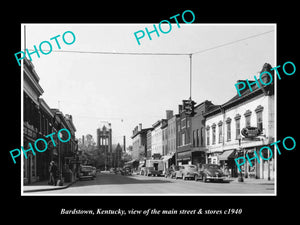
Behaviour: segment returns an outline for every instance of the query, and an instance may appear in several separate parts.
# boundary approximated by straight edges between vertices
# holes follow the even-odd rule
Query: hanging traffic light
[[[188,100],[183,100],[183,109],[187,115],[192,116],[195,114],[194,109],[195,104],[197,103],[190,99]]]

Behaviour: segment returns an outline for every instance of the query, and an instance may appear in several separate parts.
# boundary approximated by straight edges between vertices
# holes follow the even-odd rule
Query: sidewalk
[[[44,181],[36,182],[32,184],[27,185],[23,185],[23,193],[34,192],[47,191],[63,189],[67,188],[73,184],[76,183],[77,180],[76,180],[72,182],[65,182],[63,186],[58,186],[50,185],[49,186],[48,181]]]
[[[227,179],[231,181],[230,182],[236,183],[253,184],[273,184],[276,182],[273,180],[262,179],[248,178],[243,178],[244,181],[243,182],[239,182],[238,179],[239,178],[229,178]]]

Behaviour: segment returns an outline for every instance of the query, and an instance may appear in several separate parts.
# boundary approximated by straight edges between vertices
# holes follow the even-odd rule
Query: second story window
[[[250,127],[251,125],[251,116],[252,112],[249,110],[247,110],[244,115],[245,117],[245,125],[246,127]]]
[[[239,118],[235,120],[236,126],[236,139],[238,139],[240,135],[240,118]]]
[[[263,106],[259,105],[255,110],[257,119],[257,128],[261,131],[263,131]]]
[[[206,128],[206,144],[207,146],[210,145],[210,128],[208,125]]]
[[[231,139],[231,118],[227,118],[226,122],[227,132],[227,141],[230,141]]]
[[[216,140],[216,126],[214,123],[212,126],[212,144],[215,144]]]
[[[222,125],[222,121],[221,120],[218,124],[219,136],[219,143],[222,143],[223,139],[223,134],[222,129],[223,129]]]

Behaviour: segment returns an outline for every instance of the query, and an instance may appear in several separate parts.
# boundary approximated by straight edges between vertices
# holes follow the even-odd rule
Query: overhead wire
[[[198,54],[213,50],[219,48],[234,44],[239,42],[254,38],[260,36],[273,32],[274,32],[274,30],[270,30],[265,32],[257,34],[256,34],[243,38],[232,41],[218,45],[208,48],[194,52],[186,53],[166,53],[156,52],[158,53],[152,52],[126,52],[106,51],[92,51],[72,50],[52,50],[52,52],[69,53],[98,54],[102,54],[121,55],[187,55],[191,56],[190,55]],[[29,49],[27,50],[33,51],[33,49]],[[42,51],[46,51],[48,50],[44,50]]]

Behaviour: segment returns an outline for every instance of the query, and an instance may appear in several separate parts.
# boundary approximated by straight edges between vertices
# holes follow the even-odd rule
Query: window
[[[194,129],[193,131],[193,147],[197,146],[196,145],[196,133]]]
[[[188,119],[187,122],[187,127],[190,127],[190,124]]]
[[[201,130],[200,139],[200,146],[203,146],[204,145],[203,141],[204,143],[204,135],[203,137],[204,133],[204,129],[202,126]]]
[[[185,133],[182,133],[182,145],[185,145]]]
[[[200,145],[200,136],[199,129],[197,129],[197,147],[201,146]]]
[[[262,115],[262,111],[261,111],[257,113],[257,127],[261,132],[263,129],[263,122]]]
[[[186,124],[186,118],[183,118],[181,121],[181,127],[182,129],[185,128]]]
[[[240,119],[237,119],[236,122],[236,139],[238,139],[240,134]]]
[[[246,127],[250,127],[251,125],[251,116],[252,112],[249,110],[247,110],[244,115],[245,117],[245,123]]]
[[[222,122],[220,121],[218,125],[219,133],[219,143],[222,143]]]
[[[227,133],[227,141],[230,141],[231,139],[231,118],[228,117],[226,121]]]
[[[181,146],[181,140],[180,133],[178,133],[178,146]]]
[[[212,144],[215,144],[216,140],[216,127],[215,123],[212,127]]]
[[[206,136],[206,145],[210,145],[210,129],[209,125],[206,129],[206,133],[207,131]]]
[[[257,118],[257,128],[261,131],[263,131],[263,117],[262,119],[263,106],[259,105],[255,110]]]
[[[251,123],[251,121],[250,123],[251,117],[250,116],[246,116],[245,118],[246,120],[245,125],[246,123],[246,127],[250,127]]]

